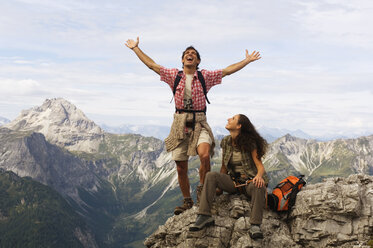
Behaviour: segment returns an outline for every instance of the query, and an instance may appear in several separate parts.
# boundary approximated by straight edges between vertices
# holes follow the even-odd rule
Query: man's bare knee
[[[199,155],[200,161],[202,162],[203,161],[204,162],[208,162],[210,158],[210,157],[209,153],[203,153]]]
[[[176,162],[176,166],[178,175],[183,175],[187,173],[188,169],[187,162],[183,161],[179,161],[181,162]]]

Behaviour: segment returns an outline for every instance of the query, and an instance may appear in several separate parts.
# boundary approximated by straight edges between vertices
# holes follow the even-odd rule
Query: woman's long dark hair
[[[249,118],[242,114],[239,114],[239,117],[238,124],[241,124],[241,127],[239,135],[237,136],[235,140],[235,144],[241,149],[245,151],[251,152],[255,149],[257,149],[257,157],[260,161],[262,157],[263,157],[267,150],[268,144],[266,140],[258,133],[253,125],[250,121]]]

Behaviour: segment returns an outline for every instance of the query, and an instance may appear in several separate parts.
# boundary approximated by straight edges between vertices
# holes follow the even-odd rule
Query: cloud
[[[299,5],[303,7],[294,16],[298,21],[303,30],[307,32],[309,37],[314,40],[318,40],[329,43],[341,45],[342,46],[347,44],[352,47],[361,47],[367,49],[372,49],[373,31],[367,24],[373,22],[373,5],[372,1],[363,0],[358,2],[344,1],[326,0],[324,1],[315,1],[299,2]]]
[[[32,79],[15,80],[13,79],[4,79],[0,78],[0,90],[2,98],[6,98],[9,96],[18,96],[16,97],[22,96],[35,95],[39,94],[43,92],[42,86],[39,82]]]
[[[100,118],[100,122],[104,122],[105,116],[112,116],[112,122],[124,120],[131,122],[163,122],[169,124],[173,110],[173,104],[168,104],[172,96],[169,86],[159,81],[159,77],[143,65],[132,51],[124,46],[125,39],[140,37],[140,47],[159,64],[169,67],[181,67],[180,57],[182,50],[190,44],[195,45],[202,55],[201,67],[209,69],[223,68],[244,58],[245,49],[261,51],[262,59],[249,65],[239,72],[223,79],[223,84],[212,89],[209,96],[212,104],[208,106],[208,117],[212,124],[223,125],[228,117],[238,112],[247,113],[254,118],[254,122],[263,125],[314,132],[343,130],[348,133],[357,130],[370,130],[372,111],[372,55],[373,33],[367,24],[372,22],[372,2],[364,0],[358,2],[323,0],[297,1],[232,1],[191,0],[186,4],[181,1],[139,1],[134,4],[128,1],[80,1],[22,0],[0,2],[2,13],[0,17],[1,52],[0,67],[0,111],[11,109],[18,114],[25,105],[19,104],[21,98],[30,105],[40,105],[46,98],[63,97],[71,101],[88,114]]]

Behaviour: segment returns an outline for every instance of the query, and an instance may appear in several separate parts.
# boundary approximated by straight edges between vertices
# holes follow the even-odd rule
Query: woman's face
[[[239,118],[240,117],[238,113],[237,115],[232,116],[234,117],[229,118],[227,123],[225,127],[227,130],[232,131],[236,130],[240,130],[241,126],[241,124],[238,124]]]

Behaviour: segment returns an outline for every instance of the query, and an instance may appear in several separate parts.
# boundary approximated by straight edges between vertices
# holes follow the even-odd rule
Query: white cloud
[[[360,47],[368,49],[372,49],[373,31],[368,24],[373,22],[373,5],[372,1],[360,0],[362,1],[339,1],[331,0],[317,1],[312,1],[302,2],[298,3],[304,8],[294,15],[299,22],[304,31],[308,32],[311,39],[318,40],[334,44],[342,45],[342,46],[347,44],[353,47]]]
[[[370,130],[373,103],[372,98],[373,34],[368,24],[372,22],[372,2],[365,0],[356,2],[323,0],[301,1],[232,1],[191,0],[186,4],[181,1],[137,1],[135,5],[128,1],[76,1],[23,0],[0,2],[2,13],[0,17],[1,52],[0,65],[0,116],[12,109],[17,114],[26,105],[20,104],[20,97],[32,106],[41,104],[45,98],[62,97],[73,102],[85,112],[104,121],[106,115],[131,122],[163,122],[169,124],[174,105],[169,103],[172,96],[169,86],[159,81],[159,77],[143,65],[132,51],[124,46],[125,39],[140,37],[140,47],[158,63],[170,67],[180,67],[181,51],[190,44],[195,45],[202,55],[202,67],[210,69],[222,68],[244,58],[244,49],[260,50],[263,58],[234,75],[224,78],[223,84],[212,89],[209,96],[212,104],[208,106],[208,117],[212,124],[224,125],[227,117],[238,112],[247,113],[252,116],[254,123],[281,128],[300,129],[313,133],[342,131],[347,132]]]
[[[17,80],[11,79],[4,79],[0,78],[0,94],[3,99],[5,98],[5,99],[9,96],[25,96],[39,94],[44,91],[43,90],[40,83],[37,81],[30,79]]]

